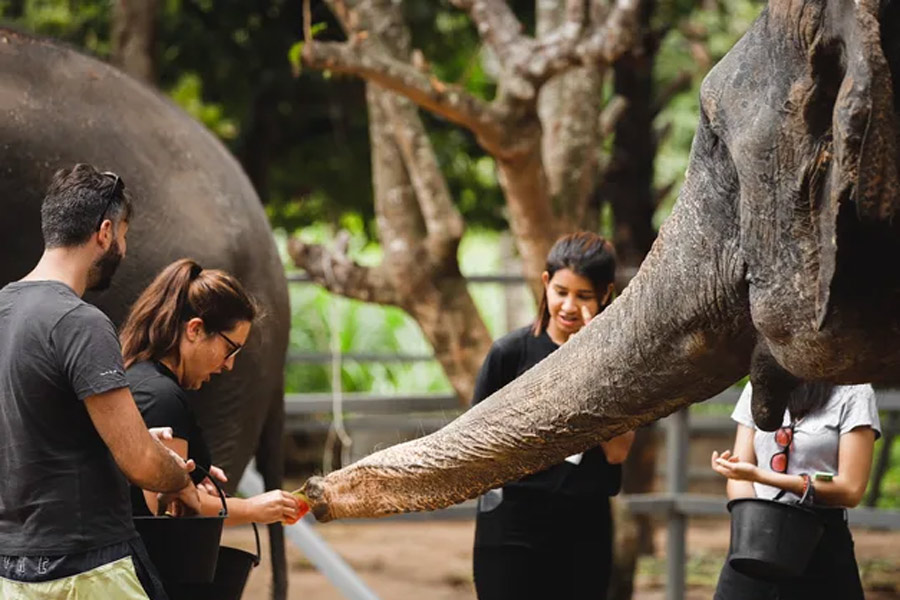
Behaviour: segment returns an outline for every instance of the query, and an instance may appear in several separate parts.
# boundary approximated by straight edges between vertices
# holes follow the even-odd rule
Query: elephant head
[[[900,376],[900,286],[900,232],[894,218],[900,206],[897,190],[897,79],[900,74],[900,2],[867,0],[773,0],[747,33],[705,79],[701,93],[701,116],[680,198],[635,279],[611,307],[546,360],[438,432],[373,454],[353,465],[307,483],[306,489],[318,519],[358,517],[443,507],[560,461],[566,456],[717,393],[749,372],[754,383],[754,411],[758,424],[770,427],[783,413],[783,399],[799,378],[845,383],[897,381]]]

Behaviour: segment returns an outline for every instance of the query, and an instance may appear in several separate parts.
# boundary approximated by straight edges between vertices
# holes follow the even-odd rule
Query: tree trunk
[[[346,257],[327,256],[320,248],[306,246],[295,240],[290,247],[292,258],[318,282],[333,291],[361,299],[400,306],[415,319],[433,348],[434,354],[464,406],[471,401],[475,378],[491,343],[490,335],[479,314],[459,269],[457,251],[465,225],[453,204],[416,106],[410,100],[369,82],[367,92],[376,220],[384,257],[380,267],[369,269],[350,264]],[[380,50],[395,58],[408,59],[410,54],[409,35],[398,4],[383,0],[336,2],[333,7],[351,37],[361,30],[380,46]]]
[[[591,65],[572,68],[554,77],[541,87],[538,106],[542,132],[542,153],[552,206],[558,220],[557,233],[562,234],[582,229],[596,230],[597,223],[588,223],[586,218],[588,201],[597,183],[599,166],[598,155],[601,139],[599,127],[600,102],[605,65],[599,61]],[[551,3],[537,2],[537,34],[539,38],[550,35],[565,23],[567,6],[563,2]]]
[[[504,159],[497,162],[500,185],[504,190],[508,211],[509,224],[514,236],[517,248],[522,259],[523,274],[535,298],[540,300],[543,290],[540,278],[546,264],[546,258],[557,236],[556,222],[548,194],[547,182],[540,153],[540,138],[537,138],[532,151],[526,155],[509,160]]]
[[[604,184],[601,191],[601,200],[612,204],[614,219],[614,241],[619,261],[624,269],[635,272],[648,252],[655,238],[652,220],[656,207],[653,186],[654,163],[657,147],[653,126],[654,118],[654,92],[653,71],[658,45],[650,29],[650,18],[655,6],[655,0],[641,0],[639,12],[642,36],[640,47],[616,60],[613,65],[615,94],[624,98],[627,103],[624,113],[616,123],[611,162],[605,172]]]
[[[112,63],[134,77],[152,85],[156,83],[156,61],[155,56],[157,0],[115,0],[113,4],[111,40],[112,44]]]

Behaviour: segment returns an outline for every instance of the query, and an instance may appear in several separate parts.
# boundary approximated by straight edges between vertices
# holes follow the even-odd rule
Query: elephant
[[[262,204],[240,166],[223,145],[200,124],[154,90],[102,62],[57,43],[0,28],[0,205],[5,216],[0,227],[0,284],[22,278],[41,256],[40,204],[54,170],[81,162],[120,174],[133,200],[134,210],[128,233],[127,254],[109,290],[85,296],[120,325],[133,301],[163,267],[178,258],[190,256],[205,267],[225,269],[238,277],[263,308],[264,315],[257,323],[232,373],[214,379],[192,398],[215,462],[231,475],[227,489],[231,491],[253,455],[269,489],[281,488],[283,473],[283,374],[290,322],[289,304],[284,270]],[[286,567],[282,527],[270,526],[276,599],[286,597]]]
[[[684,183],[672,212],[635,278],[611,306],[548,358],[440,430],[428,436],[379,451],[347,467],[307,481],[303,489],[320,521],[442,508],[551,465],[613,437],[719,393],[749,373],[753,388],[753,414],[758,426],[770,430],[780,425],[787,393],[802,379],[846,384],[866,382],[890,384],[900,381],[900,196],[898,192],[898,116],[900,104],[900,2],[889,0],[771,0],[746,34],[710,72],[701,86],[699,119]]]

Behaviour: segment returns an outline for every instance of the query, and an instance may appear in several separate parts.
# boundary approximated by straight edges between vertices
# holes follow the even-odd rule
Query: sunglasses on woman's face
[[[243,345],[237,343],[232,340],[222,332],[217,332],[226,342],[231,350],[225,355],[225,361],[226,361],[234,357],[243,349]]]
[[[794,424],[792,423],[788,426],[777,429],[774,437],[776,444],[780,447],[780,451],[774,454],[770,460],[770,469],[775,472],[782,473],[786,473],[788,462],[789,449],[793,441],[794,429]]]

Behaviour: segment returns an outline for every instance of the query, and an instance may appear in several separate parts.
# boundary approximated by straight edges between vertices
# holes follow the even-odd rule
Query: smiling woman
[[[608,496],[618,493],[621,479],[621,468],[634,436],[629,432],[580,454],[571,455],[561,463],[486,493],[479,499],[474,552],[474,574],[479,600],[548,597],[605,599],[610,575],[612,528]],[[616,263],[612,245],[597,234],[582,232],[561,237],[550,250],[542,277],[544,290],[535,324],[510,333],[494,343],[477,378],[473,404],[480,402],[548,356],[578,332],[612,301]]]

